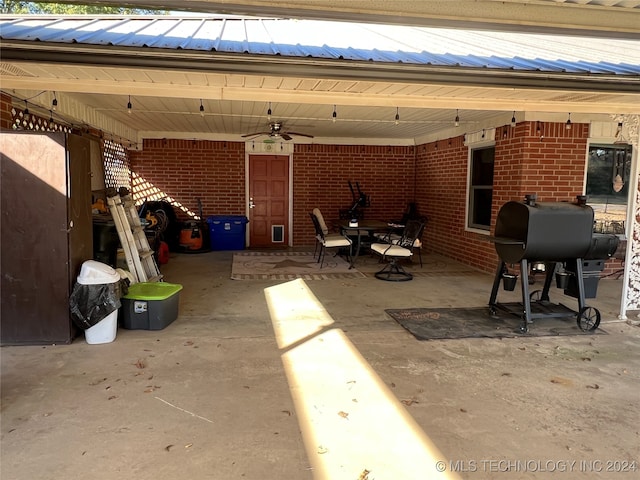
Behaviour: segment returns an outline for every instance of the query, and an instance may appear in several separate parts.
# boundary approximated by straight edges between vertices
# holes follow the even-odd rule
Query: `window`
[[[595,218],[594,230],[599,233],[625,234],[625,223],[629,193],[629,183],[631,166],[632,150],[631,145],[603,145],[591,144],[589,148],[585,191],[590,205],[594,208]]]
[[[471,149],[470,158],[469,187],[469,199],[467,225],[470,228],[485,230],[489,231],[491,222],[492,201],[494,166],[495,146]]]

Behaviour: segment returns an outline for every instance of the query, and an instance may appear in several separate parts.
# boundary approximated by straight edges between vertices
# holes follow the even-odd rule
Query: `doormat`
[[[328,253],[321,269],[312,252],[243,252],[241,253],[234,253],[233,257],[231,279],[238,280],[289,280],[293,279],[318,280],[365,278],[364,274],[355,269],[349,269],[349,262],[338,256],[334,257],[332,253]]]
[[[476,307],[474,308],[424,308],[388,309],[384,311],[419,340],[474,338],[511,338],[527,336],[557,336],[607,334],[600,328],[590,332],[585,332],[577,326],[577,314],[567,317],[534,318],[526,334],[520,333],[521,318],[498,309],[497,316],[490,316],[489,307]]]

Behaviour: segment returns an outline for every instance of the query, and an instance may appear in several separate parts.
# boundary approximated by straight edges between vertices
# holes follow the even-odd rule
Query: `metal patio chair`
[[[408,220],[401,236],[397,241],[389,243],[375,243],[371,245],[371,250],[382,257],[382,260],[388,260],[387,265],[381,270],[375,273],[376,278],[387,281],[405,281],[412,280],[413,275],[407,271],[398,263],[400,259],[412,257],[416,242],[424,230],[425,220]]]
[[[314,225],[315,231],[316,246],[314,250],[314,259],[319,246],[318,260],[321,269],[323,266],[324,260],[327,249],[336,249],[335,257],[340,251],[340,249],[347,249],[348,260],[351,264],[351,254],[352,240],[341,234],[330,234],[324,231],[318,217],[315,213],[309,213],[310,216]]]
[[[373,235],[380,241],[378,242],[393,244],[398,244],[402,237],[402,233],[397,233],[396,234],[397,230],[393,228],[393,223],[387,232],[378,232]],[[424,223],[422,230],[416,239],[413,245],[414,252],[417,250],[419,258],[420,266],[422,269],[423,263],[421,253],[423,244],[422,239],[422,235],[427,222],[427,217],[421,217],[414,219]]]

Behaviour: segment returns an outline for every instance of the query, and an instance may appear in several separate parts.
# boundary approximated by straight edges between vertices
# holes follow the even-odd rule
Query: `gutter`
[[[15,62],[121,68],[176,70],[212,73],[294,77],[420,84],[430,84],[506,88],[552,89],[557,90],[613,93],[640,94],[640,75],[625,75],[564,72],[477,68],[399,63],[387,63],[302,57],[291,57],[213,52],[176,51],[172,49],[129,48],[72,44],[53,44],[2,40],[1,50],[3,62]]]

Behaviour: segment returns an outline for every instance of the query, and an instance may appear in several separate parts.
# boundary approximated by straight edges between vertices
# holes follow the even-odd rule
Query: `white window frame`
[[[495,129],[486,129],[481,131],[465,135],[465,144],[468,148],[467,169],[465,212],[465,231],[473,232],[484,235],[490,235],[491,224],[485,229],[471,224],[471,208],[473,190],[471,186],[473,159],[473,151],[476,150],[490,148],[495,148]],[[495,155],[494,157],[494,173],[495,171]],[[490,189],[494,190],[494,184]]]
[[[616,145],[611,138],[589,138],[587,144],[585,155],[585,162],[583,184],[583,192],[587,193],[587,180],[589,164],[589,152],[593,146],[600,146],[604,148],[609,148],[623,147],[626,145]],[[625,210],[625,232],[617,235],[622,239],[626,239],[629,233],[630,226],[628,221],[629,217],[628,213],[630,206],[634,201],[633,192],[636,190],[630,187],[627,192],[627,200]],[[633,146],[629,144],[628,146],[631,147],[631,164],[630,179],[627,181],[633,181],[634,175],[634,165],[633,167],[634,150]]]

